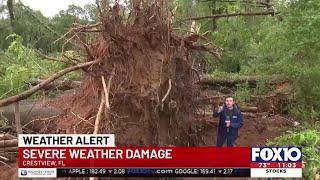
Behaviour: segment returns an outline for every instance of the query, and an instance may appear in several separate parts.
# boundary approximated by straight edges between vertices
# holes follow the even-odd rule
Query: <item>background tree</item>
[[[94,21],[94,15],[96,10],[95,5],[91,4],[86,5],[85,8],[73,5],[69,6],[67,10],[64,10],[60,12],[52,18],[46,17],[39,11],[35,11],[24,5],[20,1],[12,5],[13,1],[8,0],[6,6],[3,6],[3,14],[4,14],[0,20],[0,35],[3,39],[12,33],[14,33],[22,37],[24,45],[29,45],[45,52],[56,52],[61,50],[61,42],[53,43],[53,42],[67,32],[73,23],[87,24],[88,23]],[[10,42],[2,41],[1,40],[0,47],[3,50],[7,48]],[[9,15],[5,15],[7,11]]]

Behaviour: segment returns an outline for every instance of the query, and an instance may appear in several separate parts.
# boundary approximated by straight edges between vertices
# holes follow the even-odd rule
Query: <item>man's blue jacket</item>
[[[219,113],[214,111],[213,114],[214,117],[218,117],[219,115],[219,122],[217,138],[217,146],[220,147],[224,145],[225,140],[227,140],[227,146],[234,146],[235,144],[235,142],[238,136],[238,129],[242,127],[243,125],[243,118],[242,114],[238,108],[237,105],[233,105],[232,115],[231,120],[231,124],[229,128],[229,132],[228,133],[228,129],[226,126],[226,122],[225,124],[227,113],[227,107],[224,103],[223,110]]]

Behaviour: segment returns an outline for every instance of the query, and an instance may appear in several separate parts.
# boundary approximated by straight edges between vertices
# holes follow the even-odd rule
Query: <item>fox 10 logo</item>
[[[261,147],[259,148],[252,148],[251,151],[251,161],[254,162],[301,162],[302,160],[302,154],[301,147]]]
[[[250,167],[251,173],[251,177],[302,177],[302,147],[260,147],[254,148],[254,146],[251,150],[251,163]]]

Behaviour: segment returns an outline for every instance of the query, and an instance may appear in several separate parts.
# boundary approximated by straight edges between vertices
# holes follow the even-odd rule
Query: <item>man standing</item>
[[[227,147],[231,147],[235,146],[235,143],[238,136],[238,129],[242,127],[243,123],[243,117],[240,111],[237,106],[234,102],[233,98],[231,96],[227,96],[225,100],[225,104],[224,105],[219,107],[218,110],[213,112],[213,116],[216,117],[220,116],[219,117],[219,123],[217,137],[217,141],[216,146],[221,148],[227,139]]]

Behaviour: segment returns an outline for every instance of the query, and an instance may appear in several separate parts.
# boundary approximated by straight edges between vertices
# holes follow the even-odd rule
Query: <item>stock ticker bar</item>
[[[57,168],[57,177],[250,177],[250,168],[213,168],[178,168],[166,169],[160,168],[162,169],[148,168],[115,168],[111,169],[101,168]]]

